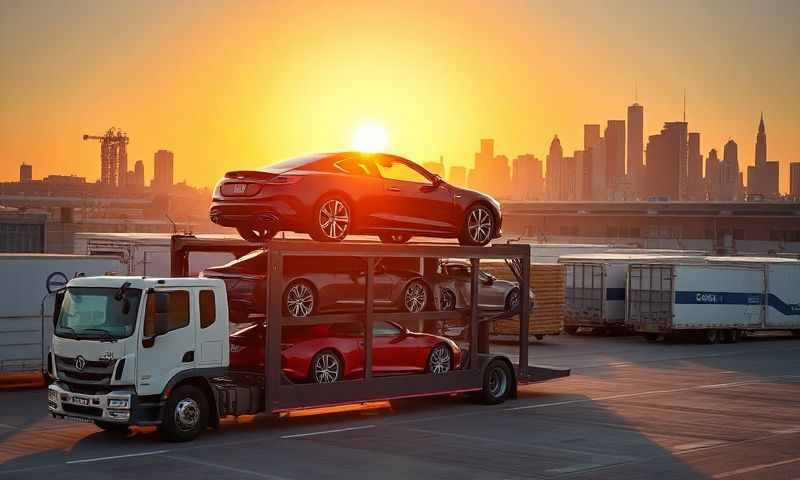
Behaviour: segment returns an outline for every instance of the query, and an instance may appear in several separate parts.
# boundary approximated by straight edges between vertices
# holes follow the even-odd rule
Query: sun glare
[[[356,150],[366,152],[378,152],[385,151],[388,144],[388,137],[386,131],[382,126],[370,123],[365,123],[358,126],[354,132],[352,140],[353,146]]]

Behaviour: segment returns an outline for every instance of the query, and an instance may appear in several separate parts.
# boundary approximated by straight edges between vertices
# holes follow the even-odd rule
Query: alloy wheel
[[[179,401],[175,407],[174,416],[174,423],[181,431],[191,431],[196,427],[200,419],[200,407],[194,399],[188,397]]]
[[[425,286],[420,281],[414,281],[407,286],[404,297],[404,305],[407,312],[416,313],[421,312],[424,308],[427,302],[427,294]]]
[[[331,199],[322,204],[319,211],[318,221],[320,230],[328,239],[335,240],[339,240],[344,237],[348,229],[350,222],[350,215],[347,207],[342,201],[335,199]]]
[[[292,317],[307,317],[313,312],[314,306],[314,294],[312,289],[304,282],[297,282],[289,288],[286,297],[286,304],[287,310]]]
[[[520,302],[520,294],[519,290],[515,289],[509,294],[507,303],[508,305],[508,310],[511,312],[515,312],[519,308]]]
[[[467,220],[467,228],[469,237],[474,243],[484,245],[491,239],[493,223],[492,214],[484,207],[477,207],[471,211]]]
[[[314,380],[318,383],[333,383],[339,379],[340,371],[340,363],[338,358],[333,352],[321,352],[316,358],[313,367]]]
[[[429,359],[429,363],[428,367],[430,372],[434,374],[443,374],[449,372],[451,365],[451,357],[449,348],[443,345],[439,345],[432,350]]]
[[[456,299],[455,295],[451,290],[447,289],[442,289],[440,295],[440,311],[450,311],[455,310],[456,303]]]

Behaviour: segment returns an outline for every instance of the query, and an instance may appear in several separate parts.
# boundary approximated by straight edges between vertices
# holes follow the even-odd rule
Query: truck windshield
[[[92,339],[101,340],[113,340],[125,338],[131,335],[135,329],[136,319],[142,290],[129,288],[122,291],[116,288],[74,287],[66,290],[54,332],[56,336],[67,338]]]

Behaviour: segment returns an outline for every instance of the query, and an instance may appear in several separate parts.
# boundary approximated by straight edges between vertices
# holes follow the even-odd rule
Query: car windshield
[[[55,329],[55,335],[64,338],[99,339],[121,339],[130,336],[135,328],[137,312],[141,296],[141,290],[128,288],[121,292],[117,288],[73,287],[66,290]]]

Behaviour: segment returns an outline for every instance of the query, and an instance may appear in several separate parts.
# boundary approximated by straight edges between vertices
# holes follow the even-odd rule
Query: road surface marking
[[[604,467],[607,465],[593,464],[579,464],[571,466],[558,468],[549,469],[545,471],[547,472],[557,474],[566,474],[579,472],[587,470],[595,469],[599,467]]]
[[[711,384],[686,387],[671,389],[655,390],[622,394],[618,394],[599,397],[586,398],[539,404],[527,405],[502,409],[505,411],[514,411],[564,405],[629,398],[669,393],[675,393],[694,390],[723,388],[765,383],[774,380],[784,378],[795,378],[800,376],[796,375],[786,375],[784,376],[769,377],[762,380],[758,380]]]
[[[66,461],[65,464],[77,464],[88,463],[111,460],[143,456],[163,454],[169,452],[169,450],[154,450],[156,451],[151,451],[135,453],[118,455],[114,456],[100,457],[85,459]]]
[[[766,464],[761,464],[743,468],[714,475],[712,478],[719,479],[726,478],[756,471],[769,468],[800,462],[800,456],[795,458]]]
[[[721,440],[717,440],[709,439],[710,440],[705,440],[683,444],[677,445],[672,448],[679,452],[683,453],[687,453],[691,451],[699,450],[704,449],[710,447],[715,447],[725,445],[729,443],[729,442]]]
[[[610,367],[618,368],[632,366],[633,364],[629,362],[614,362],[607,365]]]
[[[374,428],[377,425],[372,424],[368,425],[351,427],[329,430],[313,432],[298,434],[286,435],[279,437],[282,439],[286,439],[297,438],[335,433],[366,429]]]
[[[268,474],[252,470],[245,469],[229,466],[201,460],[190,457],[175,455],[166,455],[165,458],[167,458],[192,464],[202,466],[213,468],[235,473],[241,475],[247,475],[270,480],[290,480],[286,477],[282,477]]]
[[[770,433],[782,435],[787,434],[791,434],[800,433],[800,426],[790,428],[773,431]]]

